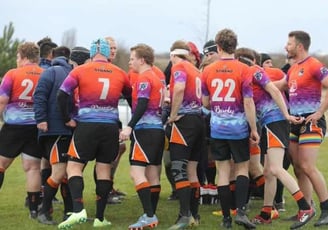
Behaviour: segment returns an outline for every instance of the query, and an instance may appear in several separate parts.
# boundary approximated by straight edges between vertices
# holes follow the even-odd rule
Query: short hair
[[[174,54],[177,56],[182,59],[190,61],[189,53],[190,51],[190,47],[189,47],[187,42],[182,40],[178,40],[176,41],[175,41],[172,45],[170,49],[171,52],[177,49],[182,49],[188,51],[188,54],[184,55],[185,54]]]
[[[71,52],[69,48],[65,46],[58,46],[60,47],[55,47],[57,48],[53,49],[52,53],[54,58],[56,57],[63,56],[67,58],[68,59],[70,58],[70,54]]]
[[[219,31],[216,36],[215,39],[215,43],[225,52],[229,54],[233,54],[235,51],[238,43],[237,40],[237,35],[230,29],[224,29],[220,31]]]
[[[308,33],[304,31],[296,30],[297,31],[292,31],[287,35],[290,37],[294,37],[296,41],[296,42],[301,43],[306,51],[308,51],[311,43],[311,39],[309,34]]]
[[[49,56],[48,55],[52,52],[53,49],[57,47],[57,45],[56,44],[51,42],[52,43],[43,43],[40,47],[40,56],[41,58],[45,58]]]
[[[40,50],[38,46],[38,45],[33,42],[26,42],[21,44],[20,44],[17,49],[17,53],[19,53],[21,58],[26,58],[33,63],[37,63],[39,62],[40,54]]]
[[[235,52],[235,58],[241,62],[250,66],[254,65],[255,55],[255,54],[254,50],[247,48],[238,48]]]
[[[139,44],[137,45],[130,48],[131,53],[133,51],[135,51],[136,57],[139,58],[143,58],[144,60],[147,64],[152,66],[154,62],[155,57],[154,56],[154,52],[153,48],[145,44]]]

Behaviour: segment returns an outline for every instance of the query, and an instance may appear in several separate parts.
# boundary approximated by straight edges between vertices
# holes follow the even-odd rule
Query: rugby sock
[[[63,179],[61,184],[60,187],[61,196],[62,196],[64,204],[64,213],[66,214],[73,211],[73,204],[71,194],[69,188],[67,178]]]
[[[156,213],[158,201],[159,201],[159,197],[161,190],[161,185],[154,185],[150,187],[151,195],[151,201],[153,209],[154,214]]]
[[[239,175],[236,179],[236,189],[235,194],[236,206],[237,210],[245,210],[246,207],[245,206],[247,200],[249,184],[249,178],[243,175]]]
[[[189,216],[190,214],[190,203],[191,189],[190,182],[188,181],[178,181],[180,182],[176,182],[176,192],[179,199],[180,207],[180,215],[185,216]]]
[[[275,203],[282,203],[283,201],[283,194],[284,186],[278,178],[277,180],[277,185],[276,194],[274,199]]]
[[[218,186],[218,193],[221,207],[222,211],[223,217],[229,217],[230,215],[230,211],[232,196],[229,186],[230,185],[224,185],[222,186]]]
[[[236,185],[236,181],[234,180],[232,181],[230,181],[229,188],[231,192],[231,196],[232,198],[230,204],[231,204],[230,207],[231,210],[235,210],[236,208],[235,195]]]
[[[326,201],[320,202],[320,206],[321,210],[328,210],[328,200],[324,200]]]
[[[42,169],[41,172],[41,184],[44,185],[46,184],[47,180],[51,175],[51,168],[44,168],[46,169]]]
[[[143,207],[144,211],[144,213],[146,213],[148,217],[152,217],[154,214],[153,208],[151,200],[151,191],[149,182],[143,182],[135,186],[136,192],[137,190],[138,195]]]
[[[0,168],[0,189],[1,189],[4,179],[5,169],[4,168]]]
[[[27,192],[29,204],[29,210],[32,211],[36,211],[37,213],[38,207],[38,206],[40,198],[40,193],[39,191],[37,192]]]
[[[264,175],[261,175],[259,176],[254,179],[256,186],[258,194],[260,197],[264,197],[264,190],[265,180]]]
[[[215,163],[209,163],[207,168],[205,172],[206,176],[207,184],[211,184],[214,185],[215,183],[216,172],[216,168]]]
[[[69,177],[68,184],[71,194],[73,203],[73,212],[79,212],[84,209],[83,198],[83,193],[84,185],[83,178],[80,176],[74,176],[70,178]]]
[[[307,210],[311,209],[310,205],[307,202],[304,197],[303,193],[299,190],[298,191],[293,194],[292,193],[293,198],[297,201],[297,204],[300,210]]]
[[[271,219],[271,212],[273,207],[271,206],[263,206],[261,210],[260,216],[264,219],[267,220]]]
[[[104,213],[106,206],[109,193],[112,188],[112,181],[108,180],[97,180],[96,185],[96,208],[96,218],[97,218],[101,221],[105,220],[104,219]]]
[[[198,214],[199,205],[200,193],[200,183],[198,182],[192,182],[191,184],[191,188],[190,205],[190,209],[191,213],[195,218]]]
[[[44,194],[43,198],[42,203],[41,213],[50,213],[50,209],[52,208],[52,201],[58,189],[59,184],[55,183],[52,179],[53,178],[49,177],[46,182],[44,186]]]

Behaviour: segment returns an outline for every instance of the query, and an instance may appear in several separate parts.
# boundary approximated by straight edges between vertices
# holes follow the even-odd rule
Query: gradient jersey
[[[179,63],[174,65],[173,65],[171,69],[170,88],[170,98],[172,102],[173,100],[172,98],[173,94],[174,84],[179,83],[185,83],[185,87],[182,104],[181,105],[178,112],[179,115],[186,114],[201,114],[201,82],[200,71],[191,63],[187,61],[183,61]]]
[[[78,112],[75,118],[77,121],[88,122],[95,122],[114,123],[118,122],[119,117],[118,108],[118,102],[121,95],[131,95],[131,87],[126,73],[118,67],[107,62],[101,61],[94,61],[77,67],[70,72],[59,89],[69,94],[73,94],[75,88],[77,88],[78,100]]]
[[[165,77],[164,73],[157,67],[153,65],[152,68],[153,71],[163,84],[165,86],[166,86]],[[138,73],[133,71],[134,70],[130,70],[128,73],[128,75],[131,85],[133,85],[137,80],[139,74]]]
[[[304,114],[313,113],[317,111],[320,106],[321,94],[321,81],[328,76],[328,71],[326,67],[320,62],[316,59],[312,57],[308,57],[302,61],[291,66],[290,70],[288,72],[289,99],[290,111],[291,115],[300,115]]]
[[[151,69],[150,69],[140,74],[139,73],[137,78],[132,85],[133,90],[132,93],[132,113],[134,113],[139,99],[144,98],[149,99],[147,108],[143,115],[137,123],[134,128],[135,130],[139,129],[150,128],[158,128],[163,129],[163,126],[161,118],[161,109],[163,98],[164,86],[157,74]]]
[[[250,70],[248,66],[234,59],[222,59],[211,64],[204,69],[202,80],[202,92],[204,96],[210,96],[211,112],[211,118],[210,122],[211,132],[211,138],[237,140],[247,138],[249,135],[248,122],[247,122],[243,104],[243,98],[246,97],[251,98],[253,95]]]
[[[5,75],[0,86],[0,96],[8,97],[9,99],[8,103],[4,111],[3,118],[4,116],[4,122],[8,124],[25,125],[36,124],[34,116],[33,105],[33,101],[32,96],[43,69],[36,64],[30,64],[15,69],[9,70]]]
[[[259,66],[252,66],[250,67],[252,74],[253,88],[253,92],[254,96],[253,97],[256,108],[257,117],[261,125],[262,126],[276,121],[285,120],[285,118],[282,113],[280,109],[269,93],[265,89],[266,85],[270,82],[270,78],[268,74],[271,70],[265,71]],[[274,73],[273,71],[270,73]]]

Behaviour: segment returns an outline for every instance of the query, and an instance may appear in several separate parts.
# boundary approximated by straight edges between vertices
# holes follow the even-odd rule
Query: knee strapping
[[[171,166],[172,175],[174,179],[175,182],[184,181],[188,180],[187,167],[188,161],[186,160],[174,160],[176,161],[172,161],[172,168]]]

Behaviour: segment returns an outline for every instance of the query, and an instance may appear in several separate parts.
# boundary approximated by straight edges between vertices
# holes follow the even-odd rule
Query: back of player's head
[[[77,46],[72,49],[70,59],[75,62],[78,64],[76,65],[81,65],[85,63],[85,61],[89,59],[90,57],[90,52],[87,48],[83,47],[81,47]]]
[[[110,54],[110,46],[106,40],[101,38],[97,40],[92,42],[91,44],[90,51],[90,57],[93,58],[96,54],[100,54],[107,58],[109,58]]]
[[[47,58],[49,54],[51,54],[53,49],[57,47],[57,44],[53,42],[52,42],[51,38],[47,37],[46,37],[42,39],[37,42],[37,43],[40,48],[40,57],[45,58]]]
[[[247,48],[238,48],[235,52],[235,58],[239,60],[241,62],[250,66],[254,65],[255,61],[255,55],[254,50]]]
[[[69,48],[65,46],[61,46],[54,48],[52,51],[53,58],[61,56],[67,57],[65,58],[69,59],[71,52]]]
[[[224,29],[220,31],[219,31],[216,36],[215,38],[215,42],[218,46],[218,47],[222,49],[225,53],[232,54],[235,52],[238,43],[237,40],[237,35],[230,29]]]
[[[207,41],[203,47],[203,54],[205,55],[211,52],[217,52],[215,53],[219,52],[217,50],[217,46],[214,41],[215,40],[210,40],[208,41]]]

